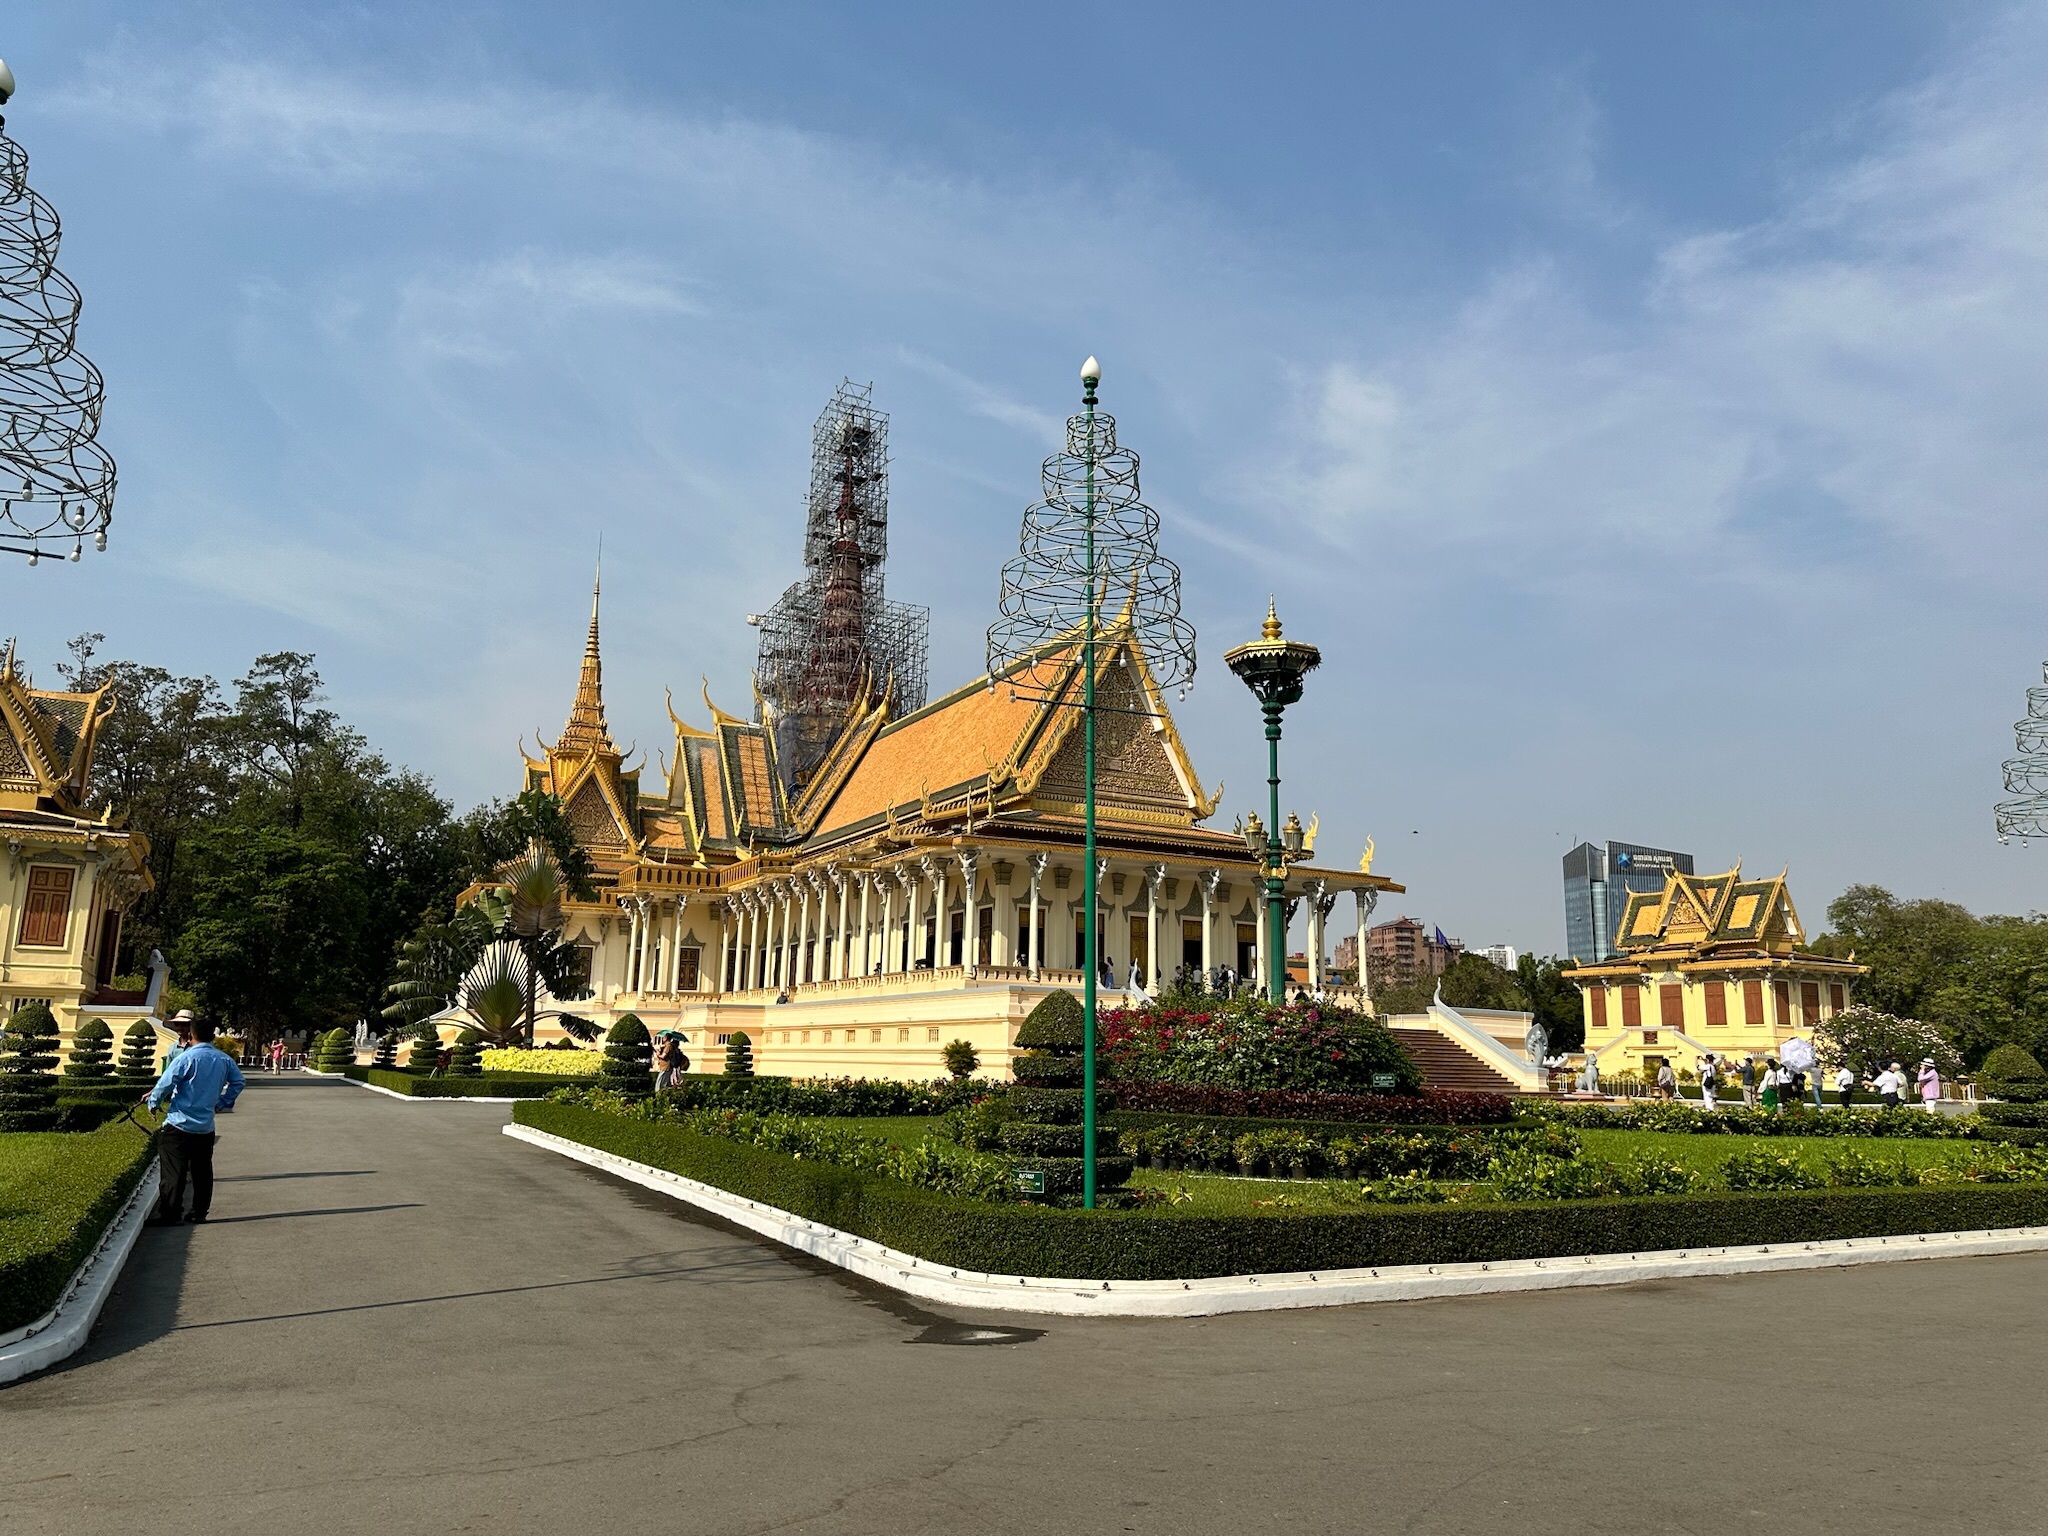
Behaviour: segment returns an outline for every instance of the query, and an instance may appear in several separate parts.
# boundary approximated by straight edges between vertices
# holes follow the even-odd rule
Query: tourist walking
[[[281,1075],[285,1051],[283,1039],[280,1035],[272,1041],[267,1051],[268,1069],[272,1075]]]
[[[1677,1087],[1675,1074],[1668,1060],[1660,1064],[1656,1077],[1656,1086],[1659,1096],[1667,1101],[1675,1100]]]
[[[1765,1070],[1761,1079],[1761,1106],[1766,1112],[1776,1113],[1780,1107],[1781,1075],[1775,1058],[1766,1058]]]
[[[1898,1063],[1893,1063],[1877,1075],[1874,1086],[1884,1109],[1896,1109],[1901,1106],[1905,1081],[1902,1071]]]
[[[214,1182],[215,1115],[218,1110],[231,1110],[246,1081],[238,1065],[213,1045],[214,1026],[205,1020],[191,1022],[193,1045],[169,1064],[144,1101],[153,1112],[168,1099],[169,1112],[159,1138],[160,1192],[155,1214],[149,1219],[149,1225],[164,1226],[207,1221]],[[189,1176],[192,1195],[190,1214],[184,1212],[185,1187]]]
[[[1716,1096],[1719,1070],[1714,1053],[1707,1053],[1702,1060],[1699,1071],[1703,1112],[1713,1112],[1717,1110]]]
[[[1739,1080],[1745,1109],[1755,1110],[1759,1105],[1759,1071],[1755,1055],[1745,1056],[1739,1074]]]
[[[1933,1058],[1925,1058],[1920,1065],[1917,1074],[1917,1082],[1925,1111],[1931,1114],[1939,1113],[1938,1104],[1942,1091],[1941,1081]]]
[[[1839,1106],[1845,1109],[1852,1107],[1856,1084],[1856,1074],[1846,1064],[1839,1068],[1835,1076],[1835,1083]]]

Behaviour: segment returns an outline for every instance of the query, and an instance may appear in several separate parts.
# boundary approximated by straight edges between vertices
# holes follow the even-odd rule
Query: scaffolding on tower
[[[792,792],[807,783],[856,706],[887,689],[894,715],[908,714],[926,703],[929,609],[888,600],[883,593],[887,545],[887,417],[872,406],[871,387],[844,381],[816,422],[804,546],[805,573],[758,622],[761,632],[755,679],[760,717],[774,729],[782,771]]]

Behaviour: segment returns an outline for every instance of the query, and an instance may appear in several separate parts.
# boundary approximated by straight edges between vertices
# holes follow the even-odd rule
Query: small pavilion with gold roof
[[[709,725],[686,722],[669,703],[674,741],[661,794],[643,793],[640,767],[626,767],[605,722],[598,608],[594,602],[575,699],[562,734],[526,763],[526,787],[554,794],[596,867],[597,900],[569,903],[566,937],[588,951],[593,997],[569,1006],[603,1026],[632,1011],[652,1030],[678,1029],[697,1068],[716,1070],[726,1036],[744,1029],[765,1073],[935,1077],[945,1042],[970,1040],[988,1070],[1002,1070],[1021,1019],[1052,988],[1080,989],[1084,949],[1080,645],[1052,645],[992,680],[985,675],[899,719],[884,681],[857,704],[813,773],[798,787],[786,783],[771,726],[726,714],[704,696]],[[1116,987],[1155,990],[1181,972],[1260,974],[1259,870],[1240,835],[1207,827],[1221,794],[1204,788],[1130,625],[1107,620],[1097,642],[1099,943]],[[1361,932],[1379,892],[1404,888],[1369,871],[1319,868],[1306,861],[1289,868],[1287,896],[1305,910],[1312,990],[1364,1002],[1360,989],[1334,987],[1323,964],[1328,920],[1342,892],[1353,892]]]
[[[5,865],[0,880],[0,1008],[10,1012],[34,1000],[49,1004],[66,1049],[80,1023],[103,1018],[118,1037],[137,1018],[158,1024],[155,1011],[168,970],[158,963],[147,989],[115,989],[115,967],[124,916],[152,882],[145,864],[148,841],[113,814],[94,814],[89,807],[93,756],[103,724],[117,705],[109,689],[70,693],[36,688],[18,667],[11,643],[0,657],[0,837],[5,843]]]
[[[1738,867],[1716,875],[1671,874],[1661,891],[1632,893],[1618,933],[1619,954],[1605,961],[1577,966],[1565,974],[1582,992],[1586,1049],[1606,1072],[1630,1070],[1653,1075],[1661,1063],[1697,1071],[1699,1058],[1710,1052],[1724,1058],[1771,1054],[1793,1035],[1809,1036],[1817,1024],[1850,1005],[1855,983],[1869,967],[1810,953],[1784,875],[1745,882]]]

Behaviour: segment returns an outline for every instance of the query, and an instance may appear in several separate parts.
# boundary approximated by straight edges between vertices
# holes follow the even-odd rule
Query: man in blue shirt
[[[217,1110],[230,1110],[246,1082],[237,1064],[213,1045],[215,1030],[212,1023],[198,1020],[191,1025],[194,1044],[171,1061],[145,1100],[152,1112],[168,1101],[169,1111],[159,1141],[160,1193],[156,1211],[147,1224],[159,1226],[206,1221],[213,1188],[214,1117]],[[189,1174],[192,1187],[191,1215],[183,1215],[185,1183]]]

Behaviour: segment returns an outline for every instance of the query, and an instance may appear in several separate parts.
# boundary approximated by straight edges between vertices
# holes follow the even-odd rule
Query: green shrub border
[[[99,1133],[134,1144],[125,1163],[120,1160],[120,1144],[106,1157],[65,1157],[58,1165],[56,1190],[44,1190],[45,1209],[9,1214],[0,1223],[0,1333],[20,1327],[49,1311],[142,1179],[156,1152],[156,1134],[140,1135],[123,1127]],[[46,1207],[64,1194],[87,1189],[97,1181],[101,1186],[69,1222],[55,1218]]]
[[[350,1067],[341,1075],[412,1098],[503,1098],[538,1099],[560,1087],[590,1086],[594,1080],[586,1076],[552,1076],[536,1074],[504,1074],[475,1077],[426,1077],[398,1069]]]
[[[514,1122],[693,1179],[949,1267],[986,1273],[1095,1280],[1181,1279],[1790,1243],[2048,1224],[2048,1184],[1943,1186],[1603,1199],[1522,1204],[1397,1207],[1332,1214],[1183,1215],[1170,1208],[1088,1212],[964,1200],[683,1130],[557,1104],[516,1105]]]
[[[1215,1129],[1233,1135],[1276,1130],[1293,1131],[1326,1138],[1395,1135],[1451,1140],[1477,1135],[1482,1137],[1508,1130],[1534,1130],[1547,1122],[1532,1119],[1457,1125],[1306,1120],[1268,1117],[1187,1114],[1147,1111],[1113,1110],[1102,1116],[1104,1123],[1118,1130],[1149,1129],[1167,1126]]]

